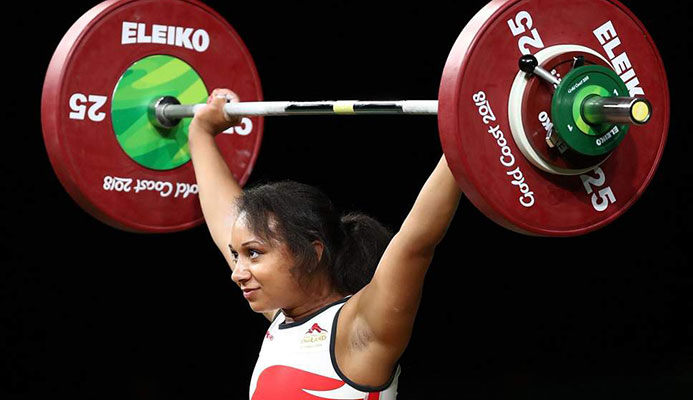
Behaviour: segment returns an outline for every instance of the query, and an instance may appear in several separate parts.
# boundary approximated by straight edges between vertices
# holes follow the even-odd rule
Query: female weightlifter
[[[272,322],[266,334],[251,381],[249,397],[253,400],[348,399],[395,400],[399,373],[398,361],[408,344],[421,297],[424,278],[438,243],[442,240],[455,213],[461,194],[443,156],[424,185],[409,214],[394,237],[374,219],[360,214],[338,215],[327,197],[316,188],[289,181],[259,186],[243,191],[231,174],[215,143],[214,135],[241,121],[226,119],[222,108],[227,101],[239,101],[235,94],[225,89],[215,89],[205,105],[197,112],[189,127],[189,144],[198,185],[202,210],[213,240],[226,259],[232,271],[232,280],[239,286],[253,311],[263,314]]]

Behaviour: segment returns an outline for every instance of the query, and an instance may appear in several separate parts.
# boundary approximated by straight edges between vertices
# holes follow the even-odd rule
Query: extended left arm
[[[348,323],[348,336],[368,338],[369,357],[375,357],[378,363],[394,366],[408,344],[421,297],[424,277],[433,257],[436,246],[441,242],[456,211],[461,196],[461,192],[443,156],[437,166],[424,185],[409,214],[387,248],[379,264],[371,282],[354,296],[344,310]]]

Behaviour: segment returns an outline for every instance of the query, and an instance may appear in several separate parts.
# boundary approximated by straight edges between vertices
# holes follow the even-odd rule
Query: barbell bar
[[[438,100],[362,101],[335,100],[337,101],[322,101],[302,102],[280,101],[247,102],[229,103],[224,106],[224,112],[228,117],[259,116],[324,115],[356,115],[360,114],[375,115],[394,115],[398,114],[421,115],[438,115]],[[651,104],[644,98],[593,96],[583,102],[582,112],[589,116],[589,122],[595,125],[607,123],[632,124],[643,124],[647,122],[651,114]],[[163,97],[156,101],[154,105],[157,121],[160,127],[169,128],[174,126],[183,118],[192,118],[200,107],[205,104],[176,104],[174,99]]]

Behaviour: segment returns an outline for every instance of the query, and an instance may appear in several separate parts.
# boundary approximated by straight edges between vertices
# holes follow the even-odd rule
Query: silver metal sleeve
[[[594,95],[585,99],[582,105],[582,111],[583,117],[588,123],[596,125],[605,123],[620,124],[631,124],[642,125],[649,121],[652,111],[651,105],[647,99],[631,97],[603,97]]]

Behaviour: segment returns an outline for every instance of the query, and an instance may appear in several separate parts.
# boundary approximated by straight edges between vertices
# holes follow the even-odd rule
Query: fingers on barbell
[[[224,99],[226,103],[236,102],[240,102],[238,95],[229,89],[223,88],[215,88],[210,96],[210,97]]]

